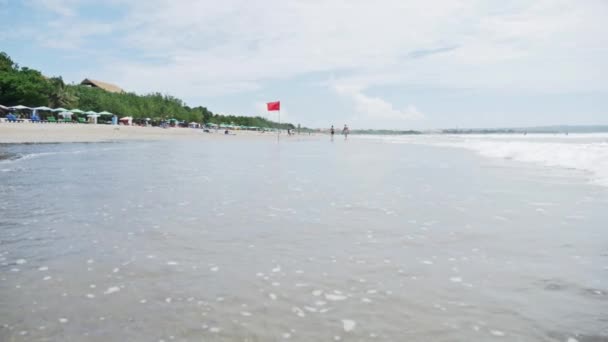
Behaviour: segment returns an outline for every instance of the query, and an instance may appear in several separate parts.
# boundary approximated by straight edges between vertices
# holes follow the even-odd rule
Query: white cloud
[[[604,31],[597,23],[603,20],[598,10],[606,10],[606,5],[598,2],[553,1],[521,2],[509,7],[486,7],[484,2],[466,1],[419,1],[385,0],[380,2],[335,0],[302,2],[296,1],[266,0],[262,3],[240,0],[216,1],[151,1],[131,3],[124,43],[146,53],[163,55],[167,61],[164,65],[141,65],[140,69],[161,81],[165,78],[164,74],[174,72],[184,78],[180,92],[196,81],[205,80],[211,84],[257,83],[275,79],[286,79],[313,72],[328,72],[345,70],[356,76],[378,76],[373,84],[389,83],[457,87],[483,87],[506,88],[525,86],[548,91],[563,88],[582,87],[588,77],[597,73],[597,68],[581,63],[585,58],[606,57],[606,50],[597,48],[600,39],[606,42]],[[453,50],[420,58],[407,57],[418,51],[441,48],[447,46],[457,46]],[[566,54],[581,55],[576,58],[554,58]],[[605,88],[604,82],[583,86]],[[559,72],[563,81],[555,82],[554,72]],[[591,49],[598,51],[600,56],[591,57]]]
[[[57,15],[71,17],[65,26],[52,23],[35,25],[40,42],[56,48],[84,49],[84,44],[98,34],[111,41],[113,49],[105,49],[98,73],[107,80],[138,92],[161,91],[189,98],[260,91],[271,81],[294,79],[312,74],[321,79],[331,74],[338,75],[330,81],[336,86],[357,89],[342,93],[350,99],[356,112],[372,114],[375,108],[382,108],[381,114],[396,118],[412,118],[422,116],[414,106],[396,105],[364,93],[377,86],[392,86],[461,89],[491,89],[503,92],[561,92],[608,91],[608,84],[601,75],[608,75],[608,40],[604,20],[608,10],[608,2],[601,0],[554,0],[494,2],[470,0],[381,0],[376,2],[361,0],[267,0],[259,1],[237,0],[214,1],[206,0],[111,0],[103,5],[114,5],[122,14],[112,18],[99,18],[95,21],[83,20],[76,15],[80,5],[95,3],[88,0],[28,0]]]
[[[173,1],[159,0],[137,1],[111,0],[126,13],[112,22],[71,20],[64,26],[54,23],[41,29],[50,38],[54,33],[58,38],[53,44],[58,47],[82,44],[83,39],[94,34],[121,34],[113,37],[117,50],[128,48],[139,52],[135,56],[156,56],[164,63],[147,63],[135,58],[113,62],[117,75],[124,75],[124,81],[138,89],[143,87],[128,69],[145,74],[149,86],[166,81],[167,74],[179,75],[182,81],[174,85],[180,93],[196,84],[209,83],[229,92],[240,90],[240,84],[248,84],[245,89],[264,80],[285,79],[308,73],[346,70],[357,76],[376,77],[375,83],[382,83],[381,78],[388,74],[387,82],[462,87],[513,87],[513,72],[525,83],[530,81],[544,89],[580,86],[584,78],[598,71],[582,61],[587,57],[599,62],[607,55],[605,30],[601,24],[608,5],[600,0],[587,2],[543,0],[534,2],[516,1],[508,4],[471,1],[426,1],[384,0],[379,2],[334,0],[288,1],[281,0],[251,1],[243,0],[211,1],[177,0]],[[93,3],[85,0],[28,0],[41,8],[63,16],[74,16],[80,5]],[[440,49],[447,46],[457,47],[447,52],[414,58],[417,51]],[[550,74],[555,72],[558,68],[565,81],[556,84]],[[555,60],[555,55],[573,54],[577,57]],[[590,86],[606,87],[604,82]]]
[[[424,114],[418,110],[415,106],[411,105],[406,106],[404,109],[397,109],[390,103],[378,97],[369,96],[363,93],[361,89],[356,87],[334,86],[334,90],[339,94],[348,98],[353,102],[355,110],[359,113],[365,116],[363,119],[374,120],[378,119],[399,120],[418,120],[423,118]]]
[[[35,9],[43,9],[60,16],[71,17],[75,16],[77,13],[77,9],[78,5],[83,1],[81,0],[26,0],[29,6]]]

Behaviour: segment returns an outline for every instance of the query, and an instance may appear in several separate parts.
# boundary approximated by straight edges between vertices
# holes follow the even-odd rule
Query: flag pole
[[[281,130],[280,126],[281,122],[280,117],[280,110],[279,108],[278,115],[278,124],[279,124],[277,136],[277,141],[280,141],[280,130]]]

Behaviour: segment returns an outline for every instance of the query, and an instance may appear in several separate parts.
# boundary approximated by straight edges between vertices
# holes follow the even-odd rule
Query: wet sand
[[[226,138],[220,129],[217,133],[206,133],[202,129],[181,128],[170,128],[127,126],[97,125],[69,124],[52,124],[0,123],[0,143],[51,143],[74,142],[92,142],[142,140],[192,140]],[[276,133],[267,132],[265,133],[237,130],[232,132],[229,138],[268,139],[276,139]],[[315,137],[303,134],[296,137],[301,138]],[[290,138],[286,134],[282,133],[285,138]]]

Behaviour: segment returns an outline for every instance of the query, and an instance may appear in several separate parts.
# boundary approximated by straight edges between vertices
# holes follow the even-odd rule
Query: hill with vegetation
[[[227,124],[272,128],[293,129],[295,125],[288,123],[277,123],[258,116],[257,117],[215,114],[203,106],[189,107],[181,100],[173,96],[159,93],[154,93],[142,95],[130,92],[114,93],[100,89],[86,86],[65,84],[61,77],[45,77],[40,71],[20,66],[16,63],[4,52],[0,52],[0,104],[7,106],[24,105],[29,107],[46,106],[54,108],[76,108],[86,111],[108,111],[119,116],[131,116],[136,119],[141,118],[150,118],[156,121],[173,118],[182,121],[202,123]]]

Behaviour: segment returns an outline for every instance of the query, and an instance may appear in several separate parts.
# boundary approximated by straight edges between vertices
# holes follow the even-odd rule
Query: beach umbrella
[[[89,112],[86,112],[88,118],[92,118],[94,124],[97,124],[97,118],[101,115],[98,113],[96,113],[92,111],[87,111]]]
[[[71,109],[73,110],[69,110],[73,113],[80,113],[78,114],[83,113],[85,112],[79,109]]]
[[[69,111],[65,111],[58,114],[64,117],[64,118],[67,117],[71,117],[73,114],[74,113]]]
[[[51,109],[52,111],[57,112],[63,112],[68,111],[67,109],[63,108],[60,107],[60,108]]]
[[[114,114],[107,111],[101,111],[103,112],[99,112],[98,114],[103,115],[112,115]]]
[[[33,108],[34,110],[39,111],[39,110],[48,111],[52,110],[51,108],[44,106],[40,106],[42,107],[37,107]]]
[[[21,105],[16,105],[18,106],[13,106],[8,108],[20,110],[25,109],[30,109],[32,108]]]

